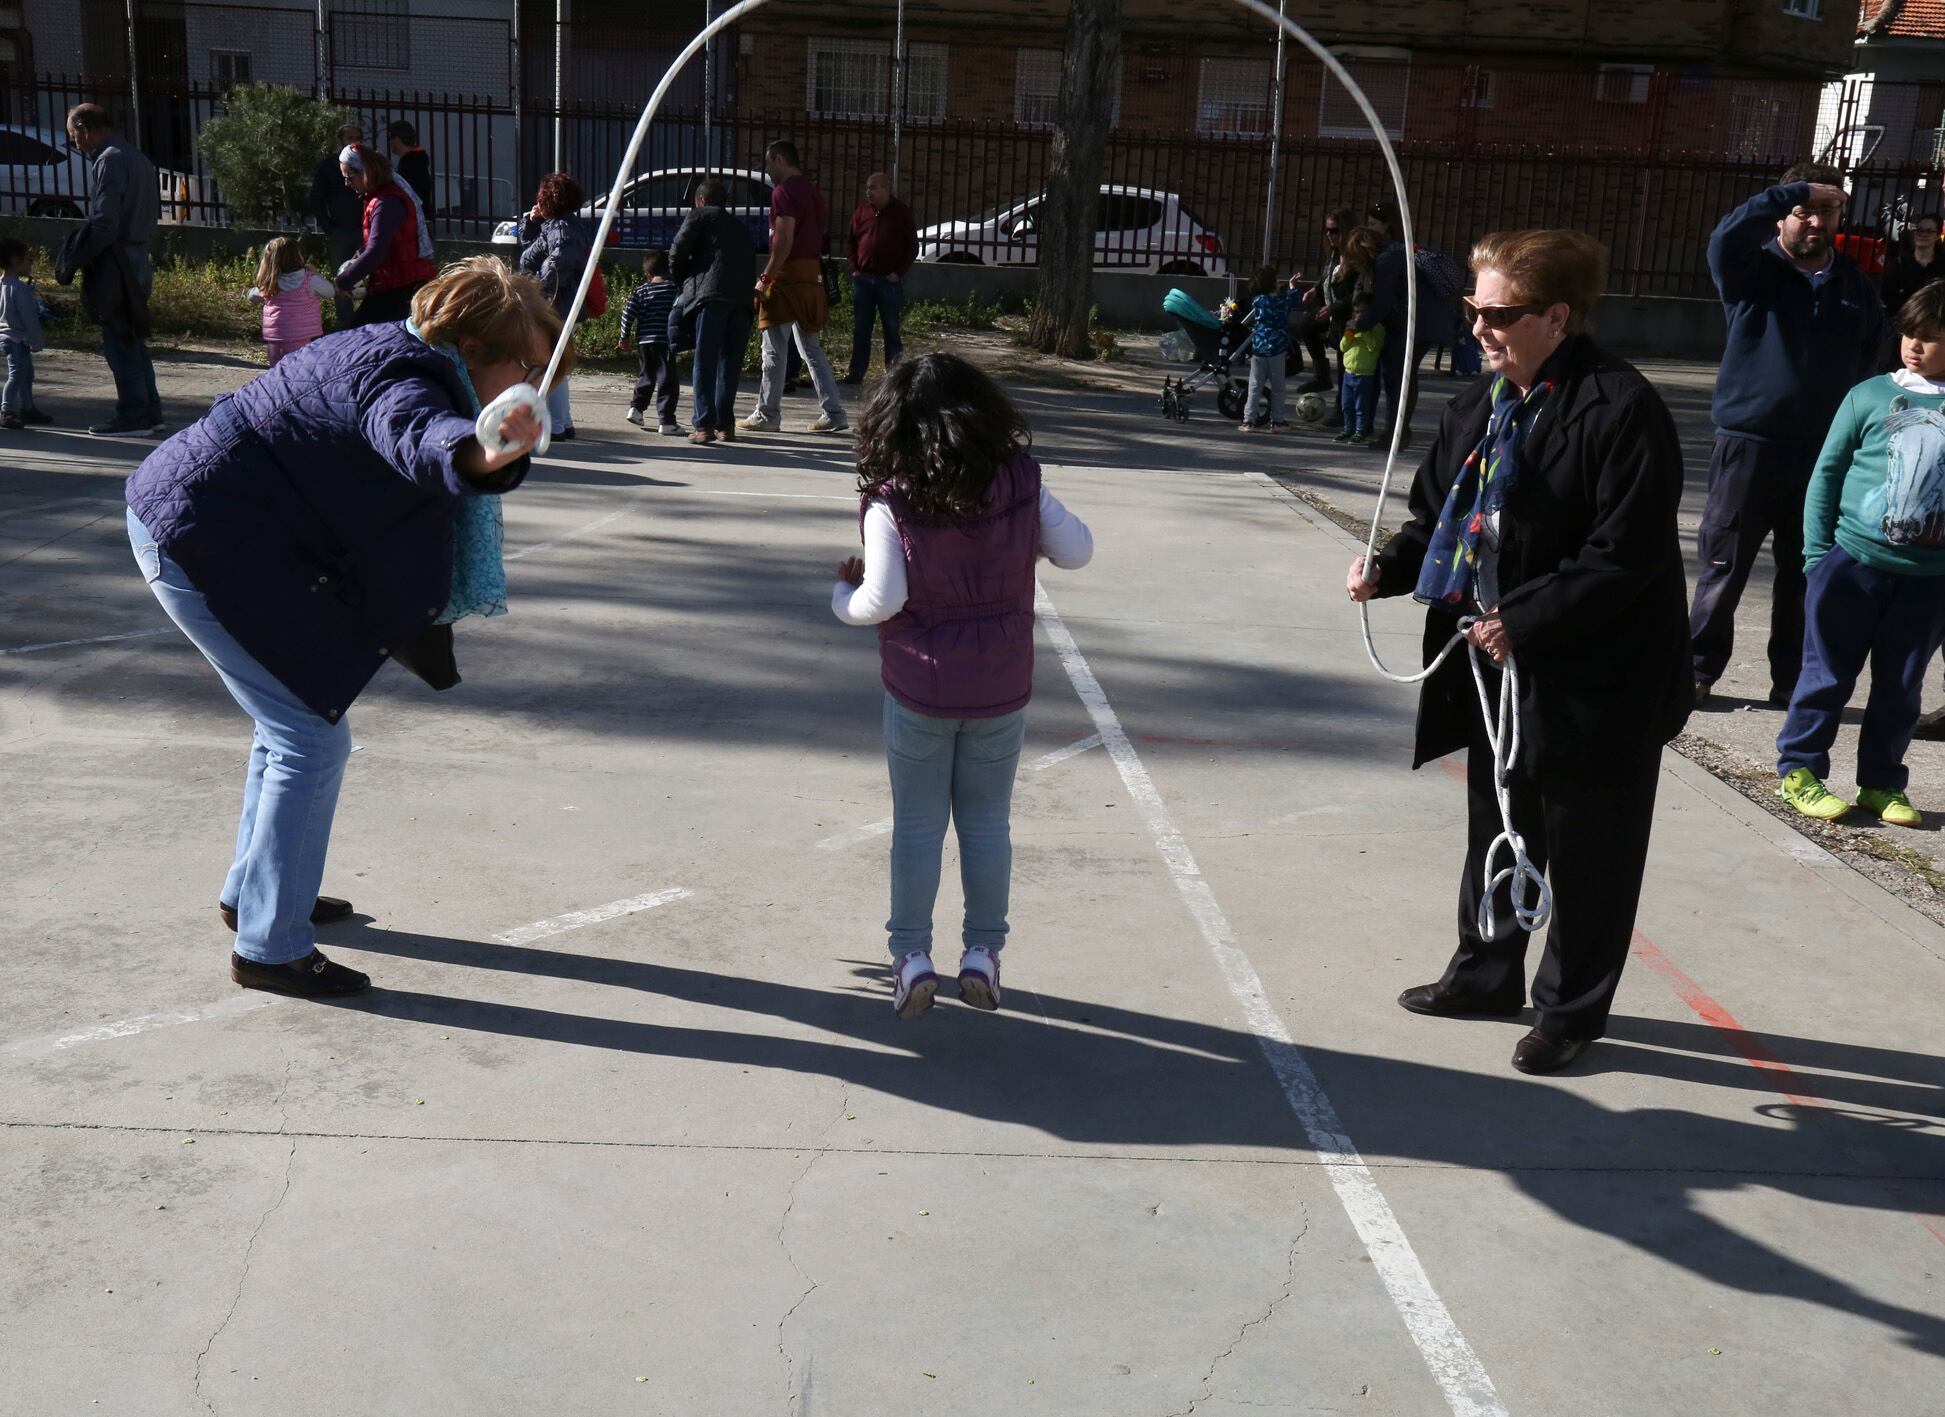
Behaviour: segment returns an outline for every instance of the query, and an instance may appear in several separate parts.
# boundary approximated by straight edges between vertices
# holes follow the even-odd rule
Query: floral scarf
[[[1538,381],[1524,397],[1502,376],[1496,376],[1491,390],[1492,410],[1484,435],[1462,466],[1441,510],[1422,566],[1414,595],[1420,602],[1463,610],[1475,603],[1480,542],[1490,517],[1500,512],[1518,479],[1520,447],[1540,408],[1555,386],[1552,380]]]
[[[448,603],[435,622],[444,626],[472,614],[488,617],[506,614],[508,591],[503,558],[503,511],[500,497],[491,495],[461,496],[454,520],[454,544]],[[453,346],[427,344],[452,361],[467,389],[472,414],[477,417],[481,406],[463,359]],[[405,322],[409,332],[424,341],[413,321]]]

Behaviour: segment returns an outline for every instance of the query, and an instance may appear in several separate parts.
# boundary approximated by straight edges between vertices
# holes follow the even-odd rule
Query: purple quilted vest
[[[1021,709],[1029,702],[1033,675],[1035,572],[1040,540],[1040,467],[1031,457],[1021,457],[1001,468],[994,478],[986,510],[974,519],[947,527],[917,524],[900,494],[887,488],[883,497],[899,530],[908,576],[908,598],[902,611],[879,627],[883,681],[892,697],[917,713],[940,718],[993,718]]]

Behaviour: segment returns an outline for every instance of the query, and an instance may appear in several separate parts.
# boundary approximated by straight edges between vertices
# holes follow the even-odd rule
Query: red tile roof
[[[1945,0],[1861,0],[1859,21],[1859,34],[1877,38],[1895,38],[1945,40]]]

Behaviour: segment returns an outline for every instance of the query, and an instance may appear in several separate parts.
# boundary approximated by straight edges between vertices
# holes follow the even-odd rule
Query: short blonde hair
[[[1609,255],[1604,244],[1584,232],[1567,229],[1534,229],[1493,233],[1481,238],[1472,249],[1470,263],[1475,274],[1491,268],[1510,282],[1522,303],[1567,304],[1570,310],[1566,328],[1568,334],[1584,333],[1592,310],[1606,288]]]
[[[467,341],[477,342],[479,362],[494,363],[512,359],[529,361],[535,332],[542,334],[550,347],[558,340],[564,324],[535,278],[513,271],[500,258],[482,255],[451,263],[417,292],[412,301],[412,317],[419,334],[427,343],[460,346]],[[574,367],[574,352],[570,344],[556,377],[567,374]]]

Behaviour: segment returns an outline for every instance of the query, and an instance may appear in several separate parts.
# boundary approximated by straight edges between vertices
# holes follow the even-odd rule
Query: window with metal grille
[[[1603,103],[1624,104],[1643,104],[1647,102],[1654,69],[1652,65],[1603,64],[1598,69],[1596,87],[1596,100]]]
[[[1273,77],[1271,60],[1204,57],[1201,62],[1197,109],[1197,131],[1205,135],[1266,135],[1271,128],[1270,91]]]
[[[211,50],[210,55],[210,70],[213,82],[219,90],[225,91],[251,81],[251,55],[248,51],[228,50]]]
[[[1056,49],[1040,48],[1020,48],[1016,53],[1015,122],[1022,127],[1051,128],[1056,120],[1062,72],[1062,52]],[[1116,90],[1111,110],[1110,126],[1119,128],[1121,120],[1121,81],[1117,73]]]
[[[1463,80],[1461,106],[1470,109],[1491,109],[1496,107],[1497,89],[1497,71],[1475,68],[1468,69]]]
[[[1810,19],[1821,19],[1821,0],[1783,0],[1782,6],[1784,14]]]
[[[329,16],[331,52],[335,67],[373,70],[404,71],[412,68],[409,0],[357,0],[356,8],[337,9]]]
[[[1410,84],[1410,60],[1407,51],[1365,52],[1334,51],[1341,64],[1366,95],[1390,138],[1397,141],[1404,136]],[[1323,137],[1375,141],[1371,126],[1347,90],[1332,76],[1325,77],[1319,103],[1318,133]]]
[[[808,46],[806,110],[815,116],[883,118],[889,115],[893,76],[892,49],[890,42],[846,39],[810,39]],[[946,115],[948,46],[941,44],[918,43],[906,46],[904,117],[918,121],[941,121]]]

